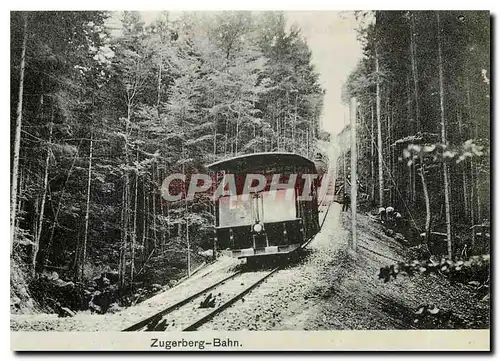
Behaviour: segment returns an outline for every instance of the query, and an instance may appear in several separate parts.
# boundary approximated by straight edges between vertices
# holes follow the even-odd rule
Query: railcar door
[[[277,246],[286,245],[290,243],[294,243],[297,236],[294,225],[298,222],[297,214],[295,189],[291,188],[287,189],[275,190],[263,193],[263,205],[264,213],[263,217],[268,239],[268,246]]]
[[[268,238],[265,226],[263,226],[264,215],[263,194],[261,193],[255,193],[251,195],[252,199],[252,206],[253,214],[254,226],[252,231],[253,243],[254,248],[262,248],[268,246]]]

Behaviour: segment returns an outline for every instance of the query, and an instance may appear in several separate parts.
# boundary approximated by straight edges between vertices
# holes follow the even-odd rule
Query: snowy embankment
[[[350,212],[341,213],[339,204],[334,203],[322,231],[310,245],[310,253],[307,258],[298,264],[276,273],[261,286],[208,323],[203,326],[203,330],[323,330],[410,329],[417,328],[415,313],[422,305],[434,305],[440,309],[452,312],[455,323],[444,327],[488,328],[489,302],[479,300],[472,287],[452,281],[441,275],[417,275],[410,277],[402,275],[386,284],[378,278],[380,268],[405,260],[405,247],[395,239],[384,234],[383,227],[367,215],[358,214],[358,248],[355,254],[347,250],[350,222]]]
[[[215,283],[231,274],[239,264],[239,260],[226,257],[221,257],[218,261],[205,267],[190,278],[185,280],[174,287],[136,305],[123,310],[117,313],[100,315],[96,314],[91,314],[90,311],[81,312],[77,312],[75,316],[70,318],[61,318],[54,314],[18,315],[11,315],[11,330],[16,331],[120,331],[145,318],[150,316]]]

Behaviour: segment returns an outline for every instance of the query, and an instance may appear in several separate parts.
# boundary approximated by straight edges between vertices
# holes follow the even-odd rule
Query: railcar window
[[[296,212],[295,195],[293,189],[272,191],[262,193],[263,199],[263,209],[264,207],[263,218],[264,222],[276,222],[296,219]]]
[[[232,227],[248,225],[252,225],[254,221],[253,218],[252,202],[253,202],[252,198],[242,199],[241,195],[237,195],[233,196],[224,196],[219,199],[219,227]]]

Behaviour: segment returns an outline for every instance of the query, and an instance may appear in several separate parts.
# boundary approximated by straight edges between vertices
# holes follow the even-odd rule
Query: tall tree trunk
[[[440,98],[441,131],[441,140],[443,144],[447,144],[446,133],[445,111],[444,106],[444,84],[442,52],[441,41],[441,32],[439,11],[436,11],[437,23],[438,56],[439,64],[439,76]],[[451,233],[451,219],[449,185],[450,180],[449,179],[448,166],[446,162],[443,162],[444,191],[445,197],[445,209],[446,225],[447,241],[448,255],[449,259],[453,259]]]
[[[256,139],[256,127],[254,123],[253,126],[253,139]],[[254,142],[253,148],[253,152],[256,153],[256,143]]]
[[[390,106],[388,101],[387,110],[387,153],[389,172],[389,176],[391,179],[393,170],[392,157],[392,151],[391,147],[392,141],[392,106]],[[392,206],[393,204],[393,188],[391,185],[389,188],[389,202]]]
[[[158,82],[157,93],[158,94],[157,101],[157,107],[158,117],[160,117],[160,105],[161,95],[162,73],[162,56],[160,52],[160,59],[158,73],[158,79],[157,84]],[[135,234],[137,218],[136,214],[137,212],[137,179],[138,175],[136,175],[135,203],[134,220],[134,224],[133,247],[135,246],[136,235]],[[135,250],[133,248],[132,253],[132,258],[131,283],[133,279],[133,271]],[[161,233],[161,252],[163,253],[164,242],[163,233]],[[162,217],[163,215],[163,210],[161,196],[160,198],[160,206]],[[160,39],[160,47],[163,43],[163,37],[161,34]],[[153,165],[153,179],[154,177],[154,163]],[[167,14],[167,25],[168,23],[168,12]],[[156,241],[156,232],[155,234],[155,243]]]
[[[271,113],[271,126],[273,130],[273,134],[271,136],[271,152],[273,149],[273,139],[275,139],[276,137],[277,131],[277,127],[275,131],[274,127],[276,122],[275,121],[275,108],[272,108]],[[277,139],[276,140],[276,150],[277,148]]]
[[[415,16],[412,12],[410,21],[411,21],[410,27],[411,31],[410,43],[411,59],[414,90],[416,119],[417,133],[422,131],[420,119],[419,94],[418,83],[418,78],[417,47],[415,36],[416,36]],[[421,157],[421,168],[420,172],[426,210],[425,237],[425,242],[428,244],[430,238],[431,226],[431,214],[430,201],[425,174],[425,168],[424,159]],[[413,163],[413,170],[415,166]],[[414,193],[416,197],[416,192],[414,192]]]
[[[384,207],[384,190],[383,167],[383,148],[381,124],[381,102],[380,87],[379,64],[379,59],[377,49],[375,52],[375,60],[376,82],[376,107],[377,129],[378,163],[378,169],[379,191],[379,207]]]
[[[143,263],[145,259],[144,254],[145,256],[145,249],[146,231],[147,215],[146,194],[145,185],[144,178],[142,183],[143,185],[142,189],[143,197],[143,203],[142,201],[143,207],[143,217],[141,247],[141,259]]]
[[[28,27],[27,15],[23,14],[23,39],[20,63],[19,77],[18,100],[16,114],[16,128],[14,144],[14,153],[12,171],[11,200],[11,252],[15,237],[15,226],[17,211],[18,176],[19,170],[20,150],[21,136],[22,120],[23,102],[24,80],[25,64],[28,32],[27,25]]]
[[[171,239],[171,231],[170,226],[171,228],[170,219],[170,209],[169,204],[170,203],[166,202],[166,218],[167,236],[166,242],[168,245],[168,243]]]
[[[415,188],[416,176],[415,165],[416,164],[412,163],[409,168],[409,188],[408,192],[409,194],[409,198],[413,206],[415,205]],[[411,106],[412,102],[412,96],[411,92],[409,76],[407,76],[407,105],[408,123],[411,124],[412,120],[413,114]],[[415,130],[412,126],[412,129],[404,135],[409,135],[414,134]]]
[[[463,195],[464,213],[465,219],[469,218],[469,206],[467,176],[467,166],[466,162],[462,162],[461,166],[462,176]],[[462,117],[459,110],[457,108],[457,118],[459,126],[459,130],[460,140],[463,141],[464,137],[463,125],[462,121]]]
[[[216,156],[217,152],[217,115],[214,115],[213,118],[214,137],[213,140],[213,153],[214,157]],[[214,104],[214,99],[212,102],[212,107]]]
[[[394,119],[398,113],[397,105],[393,103],[391,110],[390,116],[391,122],[391,127],[390,132],[391,130],[390,145],[391,165],[392,173],[397,175],[395,177],[393,176],[392,198],[392,203],[395,204],[397,191],[397,186],[396,182],[400,183],[397,177],[398,171],[395,150],[395,124],[397,124]]]
[[[475,185],[477,184],[477,180],[475,176],[475,169],[474,160],[470,160],[470,174],[471,178],[470,197],[470,216],[471,224],[474,225],[476,220],[474,200],[475,194],[474,189],[475,191]],[[467,104],[469,119],[470,124],[473,124],[473,116],[471,100],[469,83],[467,80],[466,98],[467,96]],[[478,138],[477,137],[477,125],[475,125],[474,132],[474,137]]]
[[[297,91],[295,98],[295,106],[294,119],[294,123],[292,129],[292,140],[293,148],[295,148],[297,147],[296,142],[296,127],[298,116],[298,93]]]
[[[215,203],[216,202],[211,202],[212,206],[213,226],[213,261],[217,260],[218,251],[218,247],[217,226],[218,226],[217,221],[217,209]],[[213,177],[213,181],[211,187],[211,194],[215,194],[218,182],[218,176],[217,172],[214,172]]]
[[[425,243],[427,244],[429,243],[431,228],[431,216],[430,199],[426,180],[425,175],[425,165],[423,157],[420,157],[421,168],[420,169],[420,175],[422,183],[422,188],[424,196],[426,212],[425,229]]]
[[[122,266],[123,259],[123,255],[122,257],[123,251],[123,243],[124,231],[123,227],[124,221],[124,210],[123,205],[121,209],[120,216],[120,222],[122,226],[120,230],[120,234],[122,242],[120,243],[119,252],[119,263],[118,267],[119,277],[119,283],[121,287],[123,284],[123,264]],[[124,194],[125,190],[123,187],[122,192],[122,205],[124,204]]]
[[[189,278],[191,275],[191,256],[190,251],[191,253],[190,242],[189,226],[188,209],[187,196],[185,196],[185,209],[186,215],[185,219],[186,227],[186,233],[187,255],[187,274]]]
[[[25,180],[24,170],[20,168],[19,179],[19,183],[18,190],[19,194],[22,195],[24,190]],[[22,207],[23,201],[23,197],[21,196],[19,197],[18,196],[17,208],[19,213],[22,210],[23,206]],[[21,220],[21,217],[16,217],[15,227],[19,229],[19,224]]]
[[[156,192],[157,188],[156,184],[155,173],[154,168],[155,170],[155,165],[153,162],[152,169],[152,176],[153,190],[151,200],[152,198],[152,206],[153,226],[153,239],[154,247],[156,250],[157,244],[157,234],[156,213]]]
[[[157,102],[156,106],[157,110],[157,116],[160,117],[160,108],[161,94],[162,74],[162,57],[160,53],[159,65],[158,69],[157,86]]]
[[[411,13],[411,27],[410,25],[411,30],[410,47],[411,57],[412,71],[414,86],[415,105],[416,117],[417,132],[421,131],[419,106],[418,75],[418,68],[416,52],[417,46],[415,36],[415,22],[414,15],[415,14]]]
[[[81,272],[80,279],[83,280],[85,267],[88,236],[89,220],[90,199],[91,193],[91,174],[92,170],[93,148],[93,132],[91,131],[90,137],[89,160],[88,170],[87,191],[86,207],[85,220],[85,226],[84,239],[82,247],[82,253]]]
[[[34,222],[32,222],[32,234],[35,235],[35,241],[38,234],[38,220],[40,219],[39,215],[40,217],[40,197],[41,196],[37,195],[34,200]],[[39,248],[39,243],[38,245],[38,250]]]
[[[224,156],[227,156],[228,146],[228,138],[230,130],[229,127],[229,120],[227,116],[226,117],[225,135],[224,146]]]
[[[184,218],[186,226],[185,233],[186,242],[187,250],[187,274],[189,278],[191,275],[191,257],[190,252],[191,252],[190,248],[189,227],[189,218],[188,220],[189,215],[188,211],[187,190],[185,182],[184,181],[183,185],[185,213]],[[183,159],[185,159],[185,154],[184,156],[185,149],[183,143],[182,147],[182,151]],[[183,162],[182,169],[182,174],[185,174],[185,165]]]
[[[122,210],[121,214],[122,232],[122,241],[120,246],[119,265],[119,282],[121,287],[123,287],[125,283],[125,263],[126,241],[127,236],[126,219],[127,191],[124,185],[122,193]]]
[[[361,131],[356,130],[356,154],[361,154],[362,146],[363,132]],[[364,120],[362,111],[359,111],[359,119],[360,126],[361,130],[364,124]]]
[[[375,151],[374,144],[375,146],[374,124],[374,114],[373,103],[370,107],[371,115],[371,133],[370,137],[371,141],[370,154],[371,155],[370,160],[371,185],[371,198],[372,202],[375,202],[375,158],[374,160],[375,155]]]
[[[275,116],[276,124],[276,133],[277,137],[276,138],[277,150],[279,153],[281,144],[280,139],[281,135],[280,124],[280,119],[279,114]],[[280,103],[278,99],[276,109],[280,109]]]
[[[475,193],[476,200],[476,204],[474,204],[474,199],[471,195],[471,209],[477,206],[477,211],[475,214],[477,218],[477,222],[481,222],[482,215],[481,212],[481,203],[479,191],[479,180],[480,182],[479,168],[477,162],[471,159],[471,166],[473,169],[472,175],[474,180],[471,192]],[[474,138],[477,139],[479,138],[479,126],[478,128],[479,121],[477,120],[473,122],[474,124]],[[470,96],[469,84],[467,90],[467,94],[470,116],[472,121],[472,106]]]
[[[138,195],[138,182],[139,172],[137,168],[135,172],[134,196],[134,211],[133,228],[131,240],[131,257],[130,280],[130,284],[133,285],[135,266],[135,253],[137,234],[137,222],[138,216],[137,218]],[[136,163],[140,162],[139,161],[139,153],[137,149],[136,156]]]
[[[48,187],[49,166],[51,150],[50,147],[52,141],[53,123],[53,116],[52,121],[50,125],[49,132],[47,151],[45,162],[45,166],[43,184],[43,189],[42,194],[39,214],[37,231],[35,234],[35,241],[33,246],[32,261],[32,268],[33,276],[35,275],[36,265],[36,261],[38,253],[40,246],[40,242],[43,226],[45,205]]]
[[[482,208],[479,187],[480,178],[479,167],[476,161],[474,164],[475,172],[475,191],[477,203],[477,218],[478,222],[482,222]]]
[[[238,145],[239,131],[239,127],[241,112],[240,100],[238,98],[238,110],[236,122],[236,128],[235,147],[235,155],[237,155],[238,151]]]
[[[123,231],[122,250],[123,248],[122,257],[122,267],[121,287],[125,286],[126,274],[126,253],[128,245],[129,231],[129,201],[130,179],[128,170],[125,170],[124,179],[124,187],[123,206],[122,204],[123,212],[123,222],[122,227]],[[131,119],[132,113],[132,103],[129,97],[129,101],[127,105],[127,113],[125,135],[124,149],[125,157],[125,165],[128,167],[129,161],[128,139],[130,128]]]
[[[415,107],[416,125],[416,133],[422,132],[420,118],[419,97],[418,74],[417,49],[416,36],[415,15],[414,13],[411,13],[410,22],[410,54],[412,69],[412,74],[414,86]],[[411,168],[412,178],[412,202],[415,203],[417,195],[416,192],[416,188],[415,175],[416,171],[415,164],[412,164]],[[431,216],[426,214],[426,218]],[[430,235],[426,235],[427,239]]]
[[[161,196],[161,190],[160,193],[159,201],[160,209],[160,217],[161,215],[160,222],[160,231],[161,245],[161,249],[162,255],[164,252],[166,243],[165,240],[165,217],[163,199]],[[158,166],[157,168],[157,176],[159,180],[159,184],[161,184],[163,179],[162,175],[162,171],[158,170]]]

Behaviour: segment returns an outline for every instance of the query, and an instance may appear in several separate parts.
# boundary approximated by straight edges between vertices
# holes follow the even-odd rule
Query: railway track
[[[247,272],[239,271],[191,296],[165,309],[154,315],[131,326],[123,331],[193,331],[233,304],[237,301],[243,299],[244,296],[277,271],[279,266],[271,270]]]
[[[239,300],[244,301],[244,296],[250,292],[283,267],[281,265],[270,270],[248,271],[238,271],[206,288],[159,312],[127,328],[124,331],[181,331],[194,331],[204,324]],[[321,206],[323,208],[323,216],[320,222],[320,230],[322,227],[328,214],[332,202],[325,203],[323,198]],[[302,249],[308,246],[315,236],[313,236],[301,246]],[[330,193],[330,185],[328,191]]]
[[[243,272],[242,271],[238,271],[223,279],[186,298],[147,318],[123,330],[124,332],[131,331],[141,331],[149,325],[156,323],[157,325],[159,319],[173,312],[206,293],[211,291],[219,285],[236,277]]]

